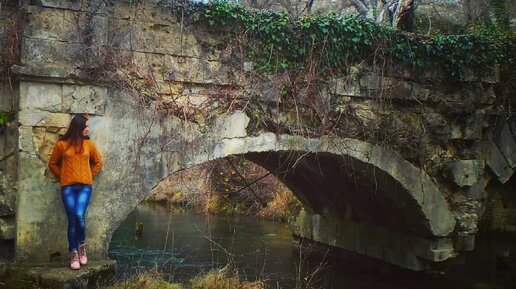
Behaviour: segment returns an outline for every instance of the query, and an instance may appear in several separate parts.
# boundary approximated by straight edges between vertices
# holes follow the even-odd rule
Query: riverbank
[[[242,158],[234,157],[230,157],[220,160],[214,161],[179,172],[163,180],[151,193],[146,199],[147,202],[153,202],[167,204],[176,208],[193,209],[198,212],[208,214],[234,215],[235,214],[264,217],[275,221],[288,222],[297,216],[301,208],[301,204],[288,188],[275,176],[263,168]]]

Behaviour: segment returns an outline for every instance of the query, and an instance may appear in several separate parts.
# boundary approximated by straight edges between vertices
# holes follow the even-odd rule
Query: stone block
[[[73,77],[86,79],[92,77],[84,72],[76,68],[68,66],[64,67],[34,66],[30,66],[11,65],[11,71],[14,75],[34,77],[40,76],[44,77],[57,78],[62,78]]]
[[[196,38],[193,34],[181,29],[180,24],[163,24],[143,22],[138,22],[122,20],[114,20],[111,24],[110,33],[108,37],[110,44],[114,47],[125,50],[136,51],[144,51],[150,53],[156,53],[187,57],[200,57],[202,54],[202,50]]]
[[[51,113],[46,111],[37,111],[23,110],[19,112],[19,121],[20,125],[25,126],[36,126],[44,120],[48,118]]]
[[[116,261],[112,260],[91,260],[86,267],[76,271],[69,269],[65,261],[59,261],[49,262],[31,262],[28,264],[12,264],[7,268],[4,282],[7,288],[50,288],[57,289],[100,288],[104,287],[107,283],[111,282],[116,272]]]
[[[166,72],[165,80],[171,81],[184,82],[200,83],[204,83],[204,79],[203,74],[202,65],[198,59],[193,58],[179,57],[175,57],[167,55],[165,57],[165,61],[169,66]]]
[[[138,13],[136,13],[138,6],[134,5],[115,5],[113,8],[113,13],[112,17],[116,19],[123,20],[129,20],[134,19],[136,18]]]
[[[424,121],[426,129],[433,136],[431,141],[438,142],[446,142],[451,134],[451,125],[447,121],[442,115],[438,113],[429,112],[424,115],[425,117]]]
[[[26,10],[27,23],[24,27],[24,37],[45,39],[49,39],[65,41],[64,35],[65,37],[67,31],[76,27],[76,25],[65,25],[64,20],[64,10],[58,9],[53,9],[36,6],[28,6]]]
[[[422,86],[415,90],[412,83],[400,78],[382,76],[370,73],[366,73],[359,79],[360,87],[366,90],[374,90],[381,94],[383,98],[409,99],[420,100],[425,100],[429,97],[430,91]]]
[[[20,82],[20,100],[19,109],[23,111],[24,110],[36,110],[43,113],[46,112],[62,112],[62,101],[61,97],[62,91],[61,85],[57,84],[44,83],[28,82]]]
[[[180,22],[166,7],[165,5],[154,5],[150,2],[146,2],[146,5],[124,5],[120,2],[119,5],[114,5],[112,13],[112,17],[117,19],[124,20],[130,20],[147,23],[168,24],[174,23],[175,24]]]
[[[4,218],[0,218],[0,239],[7,240],[11,240],[15,238],[15,218],[13,215],[12,217]]]
[[[301,237],[307,238],[311,238],[311,226],[310,217],[309,219],[310,214],[308,213],[303,209],[300,212],[296,219],[296,222],[294,226],[294,234]]]
[[[178,95],[181,95],[185,89],[183,83],[174,82],[170,81],[157,81],[156,83],[156,87],[158,91],[162,96],[164,101],[169,102],[174,102]]]
[[[24,110],[19,112],[19,122],[21,126],[32,127],[42,127],[55,128],[56,132],[60,128],[68,127],[68,126],[72,117],[68,114],[60,113],[52,113],[41,111],[30,111]],[[19,146],[29,145],[26,148],[30,147],[30,143],[25,136],[19,136],[19,140],[24,143]],[[19,131],[25,135],[27,133],[24,129]]]
[[[318,214],[312,214],[311,217],[312,239],[312,240],[326,244],[327,244],[327,233],[326,235],[327,227],[327,223],[324,217]]]
[[[91,48],[79,43],[71,43],[48,39],[26,38],[26,37],[22,39],[21,63],[25,66],[30,67],[36,67],[40,69],[48,67],[51,68],[58,67],[62,69],[73,69],[77,67],[81,67],[85,62],[91,61],[94,56],[91,52]]]
[[[308,237],[312,240],[317,241],[319,237],[320,233],[319,235],[320,227],[319,229],[320,221],[320,215],[312,213],[308,217],[308,219],[310,230],[311,235]]]
[[[69,126],[71,120],[71,116],[70,114],[60,113],[52,113],[48,115],[48,117],[37,124],[38,126],[49,127],[65,128]]]
[[[458,186],[463,187],[468,186],[472,186],[477,183],[479,178],[483,171],[484,167],[484,163],[479,160],[458,160],[452,162],[448,164],[448,168],[450,175],[452,179]]]
[[[185,57],[176,57],[168,55],[165,55],[165,62],[167,65],[164,75],[164,80],[169,81],[174,81],[195,83],[224,85],[243,80],[243,75],[241,71],[234,70],[218,61],[211,61]]]
[[[498,131],[495,135],[495,142],[499,150],[501,151],[511,168],[516,168],[516,143],[510,130],[508,123],[504,121]]]
[[[229,84],[233,82],[238,82],[237,79],[243,79],[238,70],[235,70],[219,61],[204,61],[200,62],[203,75],[203,83],[211,83],[221,85],[225,85]]]
[[[166,72],[171,66],[169,64],[165,59],[165,55],[156,53],[141,52],[135,51],[120,51],[118,55],[121,65],[127,67],[132,75],[138,78],[151,77],[157,81],[161,81],[165,78]]]
[[[33,127],[31,126],[20,126],[19,129],[19,150],[22,151],[29,153],[32,153],[36,151],[36,147],[34,141],[33,131]]]
[[[476,183],[467,189],[467,197],[473,200],[478,200],[485,199],[487,196],[487,192],[485,188],[487,184],[487,180],[484,178],[480,178],[479,182]]]
[[[490,167],[492,171],[501,183],[507,182],[513,174],[513,170],[510,166],[502,153],[498,148],[498,147],[494,142],[490,141],[487,145],[488,149],[488,154],[486,160],[486,164]]]
[[[456,121],[451,124],[451,138],[454,139],[473,140],[477,140],[482,138],[482,131],[484,120],[484,116],[480,113],[475,113],[466,118],[460,118]]]
[[[37,3],[41,6],[46,7],[57,8],[75,10],[80,10],[82,1],[74,0],[38,0]]]
[[[206,107],[208,103],[206,102],[209,100],[209,96],[205,95],[201,93],[185,94],[183,91],[183,95],[177,96],[179,97],[172,98],[172,102],[174,102],[180,107],[187,113],[190,113],[195,114],[195,108],[201,108]],[[169,101],[171,100],[170,98]]]
[[[107,96],[107,88],[87,85],[63,85],[62,90],[62,97],[63,111],[71,113],[86,113],[100,115],[104,115]]]
[[[81,43],[94,49],[98,49],[108,44],[109,19],[107,17],[95,15],[87,12],[80,12],[66,11],[63,16],[63,25],[68,28],[60,33],[61,40],[71,43]]]
[[[59,138],[59,132],[53,132],[48,130],[44,127],[33,127],[33,137],[37,151],[38,158],[46,165],[47,164],[54,145]],[[45,175],[49,176],[48,171],[45,166],[46,172],[45,170]]]
[[[482,138],[482,129],[484,121],[484,118],[482,114],[478,113],[476,114],[475,114],[467,120],[464,130],[464,133],[462,138],[468,140],[477,140]]]

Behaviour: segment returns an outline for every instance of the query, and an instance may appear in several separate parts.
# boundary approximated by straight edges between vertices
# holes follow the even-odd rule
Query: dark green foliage
[[[7,112],[0,110],[0,126],[4,126],[5,125],[10,121],[11,121],[13,116],[13,112]]]
[[[205,4],[201,20],[205,20],[210,26],[223,28],[230,26],[235,34],[244,34],[246,38],[246,56],[255,62],[257,72],[273,73],[287,69],[300,70],[313,65],[322,76],[343,72],[347,66],[363,62],[395,64],[400,67],[411,67],[417,69],[436,69],[456,80],[463,80],[465,71],[470,70],[480,76],[498,66],[510,68],[505,64],[513,64],[515,56],[514,39],[505,33],[490,33],[455,35],[443,35],[425,38],[400,32],[387,27],[380,26],[358,15],[310,15],[297,19],[290,18],[286,13],[269,11],[250,11],[241,5],[227,2]]]

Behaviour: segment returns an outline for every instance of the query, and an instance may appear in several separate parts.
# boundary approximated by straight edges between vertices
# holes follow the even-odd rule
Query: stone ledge
[[[64,262],[57,262],[12,264],[7,266],[0,278],[0,284],[5,284],[6,288],[33,288],[33,286],[38,286],[38,288],[69,289],[98,288],[100,284],[108,283],[116,273],[116,261],[112,260],[95,260],[79,270],[75,271],[68,268],[68,264]]]

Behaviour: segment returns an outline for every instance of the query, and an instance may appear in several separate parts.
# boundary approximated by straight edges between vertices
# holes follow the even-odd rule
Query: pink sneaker
[[[79,255],[77,251],[75,251],[71,253],[71,260],[70,267],[72,270],[76,270],[80,269]]]
[[[79,247],[79,252],[78,250],[79,257],[79,261],[82,266],[86,265],[88,261],[85,248],[87,246],[84,244],[80,244]]]

